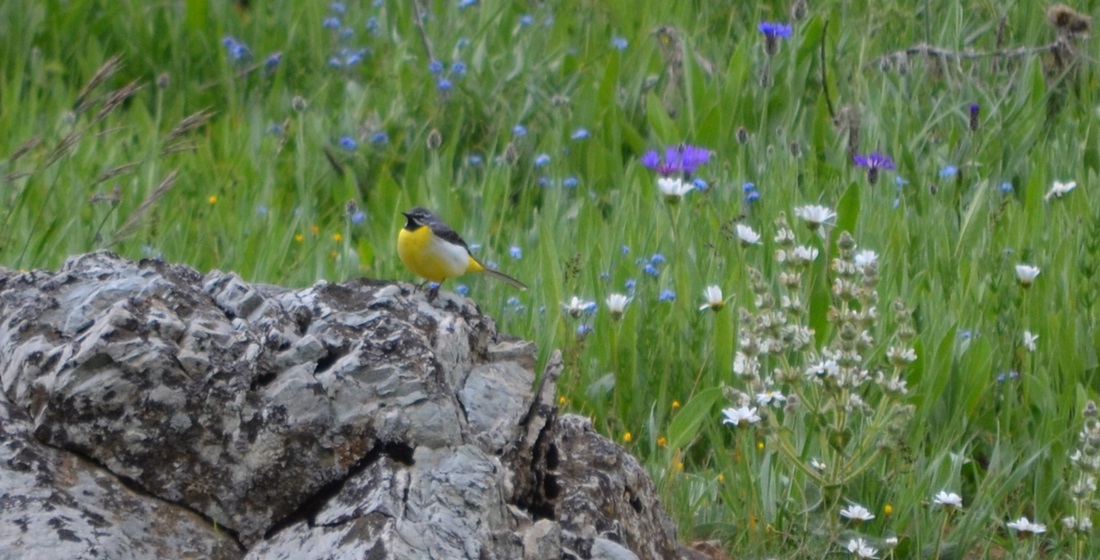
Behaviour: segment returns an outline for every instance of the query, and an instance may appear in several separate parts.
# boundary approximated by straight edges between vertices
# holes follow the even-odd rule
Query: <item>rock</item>
[[[189,268],[148,260],[135,263],[104,251],[71,258],[57,273],[0,271],[0,548],[0,556],[32,557],[46,550],[53,557],[340,558],[674,558],[693,554],[676,543],[674,530],[641,466],[621,448],[595,433],[582,417],[556,415],[554,386],[563,366],[555,352],[535,385],[536,350],[532,344],[503,337],[469,300],[443,294],[433,303],[408,286],[362,280],[337,285],[325,282],[298,290],[249,283],[232,274],[215,271],[204,276]]]

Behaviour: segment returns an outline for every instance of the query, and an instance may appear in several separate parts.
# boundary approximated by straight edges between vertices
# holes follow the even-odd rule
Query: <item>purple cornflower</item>
[[[792,33],[792,25],[773,22],[761,22],[758,26],[759,31],[765,36],[765,54],[770,57],[774,55],[778,52],[779,40],[789,38]]]
[[[437,82],[437,89],[442,92],[449,92],[453,88],[453,84],[449,79],[445,78],[440,78]]]
[[[433,74],[438,74],[442,72],[444,68],[444,66],[442,62],[433,58],[428,65],[429,71]]]
[[[653,170],[663,176],[678,174],[688,177],[700,167],[708,162],[712,152],[707,149],[686,144],[668,147],[663,158],[654,149],[644,153],[640,160],[643,166]]]
[[[354,151],[357,147],[357,141],[350,136],[342,136],[339,142],[342,148],[348,151]]]
[[[891,170],[895,169],[895,165],[891,157],[875,152],[865,156],[856,154],[852,159],[856,165],[867,169],[867,179],[869,184],[874,185],[877,181],[880,169]]]
[[[968,124],[971,131],[977,131],[980,125],[980,104],[974,103],[969,106],[969,120]]]
[[[251,51],[247,46],[230,36],[225,36],[222,41],[223,45],[232,59],[236,62],[245,62],[251,58]]]

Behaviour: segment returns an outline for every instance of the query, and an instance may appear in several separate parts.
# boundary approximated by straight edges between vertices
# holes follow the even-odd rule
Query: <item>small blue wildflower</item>
[[[445,78],[440,78],[437,82],[437,89],[442,92],[449,92],[453,87],[452,83],[449,79]]]
[[[626,39],[620,36],[617,36],[612,39],[612,45],[616,50],[623,51],[628,47],[629,43]]]
[[[655,277],[659,275],[659,271],[656,267],[651,264],[646,264],[643,268],[643,273],[647,275]]]
[[[521,124],[518,124],[513,127],[512,131],[514,136],[519,137],[525,137],[527,134],[527,128]]]
[[[895,183],[898,188],[900,188],[910,183],[909,182],[909,181],[900,176],[899,176],[895,178]]]
[[[1009,182],[1006,181],[1001,183],[999,187],[1000,192],[1005,195],[1011,194],[1014,190],[1013,185]]]
[[[338,33],[341,38],[346,39],[350,38],[354,34],[354,30],[350,27],[345,26],[339,29]]]
[[[341,137],[339,141],[341,147],[348,151],[354,151],[357,147],[357,141],[350,136],[346,136]]]
[[[947,165],[940,170],[939,175],[942,178],[949,178],[953,177],[957,175],[958,171],[957,167],[951,165]]]
[[[343,66],[343,60],[339,56],[333,55],[328,60],[328,66],[335,68],[339,68]]]
[[[562,186],[566,188],[575,188],[578,184],[578,179],[573,176],[569,176],[562,180]]]
[[[468,296],[469,290],[468,285],[460,284],[455,287],[455,292],[464,297]]]
[[[451,74],[457,78],[462,78],[467,73],[467,68],[464,62],[460,61],[453,61],[451,68]]]
[[[437,282],[432,281],[434,282],[429,282],[428,286],[430,290],[438,290],[439,286],[441,285]]]
[[[544,167],[550,163],[551,159],[547,154],[543,153],[538,155],[534,160],[534,164],[536,168],[540,167]]]
[[[693,178],[692,183],[696,189],[702,191],[706,191],[708,188],[708,183],[704,180],[700,178]]]
[[[761,22],[758,26],[758,30],[767,38],[771,39],[784,38],[782,39],[789,38],[792,34],[792,26],[788,24],[769,22]]]
[[[997,375],[996,380],[999,383],[1003,383],[1007,381],[1012,381],[1018,379],[1020,376],[1018,372],[1012,370],[1007,372],[1001,373]]]
[[[577,327],[576,332],[577,336],[584,337],[590,334],[594,330],[591,326],[586,324],[582,324]]]
[[[511,306],[516,306],[521,304],[520,300],[519,300],[518,296],[510,296],[510,297],[506,299],[506,305]]]
[[[745,201],[748,203],[752,203],[757,201],[760,197],[760,193],[757,191],[753,191],[746,194]]]
[[[622,245],[620,250],[622,255],[626,255],[630,254],[631,250],[629,246],[627,245]]]
[[[354,224],[358,224],[363,222],[366,218],[366,213],[361,210],[357,210],[351,217],[351,222]]]
[[[378,34],[380,31],[380,25],[378,20],[376,16],[370,16],[367,20],[365,26],[368,31],[372,34]]]
[[[282,124],[277,123],[270,125],[269,131],[271,134],[276,136],[281,137],[285,135],[285,130]]]
[[[485,265],[489,268],[495,270],[499,268],[499,266],[497,262],[493,260],[487,260],[489,261],[485,261]],[[517,296],[512,296],[515,297]]]
[[[322,24],[325,29],[334,29],[338,28],[341,24],[339,17],[330,16],[323,20]]]
[[[747,182],[742,185],[742,188],[743,192],[747,193],[752,192],[756,190],[756,187],[754,183],[750,182]]]
[[[589,136],[589,131],[584,128],[578,128],[572,133],[571,138],[574,140],[578,140],[587,139]]]
[[[517,260],[521,259],[523,254],[521,248],[514,245],[510,247],[509,252],[510,255],[513,259]]]
[[[443,63],[438,60],[433,59],[429,63],[428,67],[430,72],[433,74],[437,74],[441,73],[444,69]]]
[[[459,9],[463,9],[474,6],[478,5],[478,0],[459,0],[458,5]]]
[[[469,39],[465,37],[461,37],[456,41],[455,46],[456,50],[462,50],[468,47],[471,43]]]
[[[542,306],[540,306],[538,311],[540,315],[543,314],[545,314],[546,310],[546,306],[544,305]]]
[[[222,41],[230,57],[236,62],[243,62],[249,60],[251,57],[251,51],[247,46],[230,36],[225,36]]]
[[[642,165],[664,176],[679,174],[687,176],[695,172],[698,167],[707,163],[711,155],[710,150],[686,144],[666,148],[663,159],[654,149],[645,153],[640,159]]]
[[[674,291],[665,289],[661,291],[659,295],[658,300],[664,302],[670,302],[676,300],[676,295]]]
[[[388,135],[384,132],[377,132],[372,135],[370,140],[371,144],[376,145],[384,145],[388,144],[389,140]]]
[[[267,215],[269,211],[268,207],[265,205],[261,204],[256,207],[256,213],[257,215],[262,217]]]
[[[359,49],[355,50],[345,50],[344,61],[346,66],[352,66],[361,62],[366,53],[366,49]]]
[[[265,71],[269,73],[274,71],[280,63],[282,58],[282,52],[275,52],[270,55],[265,59],[264,63]]]
[[[479,166],[483,164],[484,160],[482,156],[478,154],[471,154],[467,159],[468,165],[473,166]]]
[[[541,187],[548,187],[552,186],[552,182],[548,177],[544,176],[540,176],[537,180],[537,184]]]
[[[346,7],[344,3],[340,2],[332,2],[330,5],[330,11],[338,15],[342,15],[346,13]]]
[[[519,22],[522,27],[527,27],[533,24],[534,18],[530,15],[525,14],[519,18]]]
[[[632,279],[628,279],[624,284],[624,288],[629,292],[634,293],[636,286],[636,280]]]
[[[650,258],[650,263],[657,265],[662,264],[666,262],[666,258],[660,253],[654,253]]]

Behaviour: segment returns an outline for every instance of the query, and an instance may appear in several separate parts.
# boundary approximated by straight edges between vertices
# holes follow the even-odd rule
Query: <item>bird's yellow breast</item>
[[[480,268],[464,247],[446,241],[433,234],[429,226],[421,226],[415,230],[401,229],[398,238],[398,253],[401,260],[410,271],[425,279],[440,283],[447,279],[459,276],[470,270],[476,271]]]

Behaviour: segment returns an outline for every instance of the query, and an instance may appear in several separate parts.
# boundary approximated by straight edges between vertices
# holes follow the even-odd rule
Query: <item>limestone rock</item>
[[[71,258],[57,273],[0,271],[0,556],[29,557],[46,548],[55,557],[294,558],[673,558],[692,554],[676,543],[674,530],[641,466],[622,449],[597,434],[578,416],[557,417],[554,386],[563,365],[555,352],[535,384],[535,346],[502,336],[469,300],[444,294],[433,303],[409,286],[363,280],[338,285],[325,282],[297,290],[248,283],[232,274],[213,271],[205,276],[187,267],[146,260],[134,263],[104,251]]]

